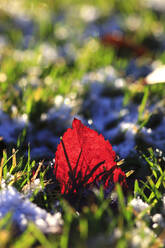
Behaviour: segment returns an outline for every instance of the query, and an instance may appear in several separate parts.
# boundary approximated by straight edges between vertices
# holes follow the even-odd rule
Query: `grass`
[[[12,13],[8,10],[9,2],[0,0],[0,105],[2,110],[13,119],[26,115],[28,123],[32,123],[37,128],[42,129],[42,116],[55,106],[56,96],[61,96],[65,99],[75,95],[76,106],[72,112],[76,111],[90,87],[80,85],[80,82],[85,75],[110,65],[114,67],[118,77],[126,79],[126,84],[122,92],[124,98],[123,107],[135,103],[138,107],[138,118],[137,123],[139,131],[146,127],[154,113],[147,111],[152,104],[159,103],[164,109],[164,99],[165,95],[164,84],[144,85],[142,77],[135,81],[126,76],[125,71],[135,53],[130,49],[121,47],[111,46],[103,46],[99,36],[100,29],[92,33],[94,26],[99,27],[107,20],[109,15],[115,15],[120,17],[118,20],[126,37],[137,47],[145,46],[146,39],[164,34],[164,16],[159,14],[144,6],[142,1],[95,0],[83,1],[64,0],[58,1],[51,0],[47,1],[29,0],[16,1],[15,9],[10,1]],[[30,143],[27,148],[24,144],[26,136],[26,127],[19,137],[16,145],[7,146],[6,150],[3,149],[0,164],[0,186],[3,191],[3,184],[14,187],[24,195],[26,188],[33,184],[36,178],[40,178],[41,194],[38,188],[30,195],[30,200],[46,210],[54,213],[54,203],[58,200],[64,223],[62,233],[56,235],[42,233],[33,223],[29,222],[25,231],[17,233],[11,219],[13,213],[9,213],[0,219],[0,247],[24,248],[33,247],[60,247],[64,248],[71,247],[81,248],[90,247],[144,247],[163,247],[165,238],[163,228],[160,224],[154,229],[153,224],[153,214],[160,213],[164,219],[163,202],[165,184],[164,153],[158,155],[153,149],[147,148],[139,153],[140,168],[150,172],[146,175],[139,175],[136,169],[127,179],[129,186],[129,191],[124,193],[120,185],[116,185],[115,189],[109,196],[105,197],[103,188],[95,189],[84,201],[81,211],[76,210],[76,206],[59,194],[59,185],[54,181],[52,169],[47,166],[46,161],[39,162],[31,159]],[[158,46],[156,38],[149,43],[146,54],[136,59],[139,65],[150,64],[154,61],[165,62],[165,54],[153,46]],[[88,5],[93,6],[100,16],[96,21],[88,21],[83,18],[82,7]],[[132,200],[139,197],[148,204],[148,208],[138,212],[131,204]],[[28,14],[25,19],[17,19],[16,14],[24,12]],[[133,168],[126,164],[123,168],[128,172]],[[137,20],[135,27],[130,26],[130,20]],[[84,32],[90,34],[85,36]],[[53,184],[54,188],[50,188]]]
[[[149,216],[152,216],[155,211],[156,213],[161,206],[165,188],[165,171],[161,164],[163,161],[156,157],[153,150],[149,149],[149,156],[143,155],[145,161],[150,170],[150,174],[145,181],[141,181],[135,180],[133,192],[127,193],[127,196],[124,195],[120,185],[116,185],[116,189],[113,193],[118,202],[116,206],[113,205],[113,197],[109,197],[105,199],[103,188],[96,192],[95,193],[95,201],[89,195],[88,202],[79,213],[65,200],[59,196],[60,204],[63,214],[64,221],[63,232],[60,236],[55,237],[50,235],[44,235],[33,223],[29,223],[26,231],[18,236],[14,236],[12,226],[10,220],[12,214],[7,214],[0,222],[0,233],[2,241],[1,247],[32,247],[33,244],[37,247],[88,247],[88,243],[90,243],[96,247],[107,247],[108,244],[117,247],[127,247],[132,241],[131,230],[136,228],[137,222],[140,222],[141,233],[139,236],[142,240],[146,238],[147,240],[148,233],[145,233],[145,228],[150,225]],[[33,181],[32,172],[36,161],[30,162],[30,149],[28,155],[28,160],[26,165],[15,165],[16,155],[16,151],[8,158],[7,154],[4,152],[1,162],[1,167],[3,170],[3,178],[6,182],[7,185],[15,185],[18,191],[22,192],[27,185]],[[136,212],[131,206],[130,203],[133,198],[139,196],[148,204],[149,207],[140,213]],[[44,191],[45,186],[44,179],[45,172],[41,170],[43,164],[40,164],[40,169],[36,171],[35,178],[38,174]],[[150,233],[151,237],[148,245],[159,244],[161,248],[162,241],[155,237],[151,228]],[[35,190],[30,200],[34,200],[38,192],[39,191]],[[163,230],[155,230],[159,238],[159,236]],[[45,204],[48,202],[47,195],[44,195]],[[114,234],[119,231],[119,237]],[[46,204],[44,208],[48,208]],[[14,179],[10,176],[13,175]]]
[[[129,195],[126,202],[121,188],[118,184],[116,187],[116,192],[118,201],[118,205],[114,210],[108,207],[112,202],[111,198],[104,199],[103,188],[97,194],[97,203],[93,203],[83,208],[81,213],[77,214],[75,210],[68,203],[68,202],[61,198],[61,204],[63,211],[64,224],[63,233],[56,241],[50,236],[45,236],[42,232],[37,229],[33,223],[29,223],[28,227],[24,233],[17,238],[11,237],[11,225],[4,230],[4,226],[8,225],[10,216],[6,216],[0,223],[1,229],[0,233],[3,241],[3,247],[21,247],[23,241],[25,243],[24,247],[30,247],[35,244],[35,247],[46,247],[68,247],[68,244],[73,247],[87,247],[87,240],[92,239],[97,248],[97,242],[101,242],[98,247],[105,246],[104,242],[110,242],[110,236],[112,239],[112,245],[117,242],[117,247],[126,247],[131,242],[130,231],[136,226],[136,222],[140,220],[141,224],[148,225],[144,218],[147,216],[147,212],[135,213],[133,208],[130,206],[130,202],[133,196]],[[161,202],[165,187],[164,183],[165,171],[162,169],[152,151],[150,151],[150,156],[148,157],[144,156],[151,170],[151,175],[148,177],[147,182],[143,182],[143,187],[139,187],[138,180],[135,181],[134,192],[135,196],[141,196],[150,206],[148,211],[153,212]],[[29,166],[33,166],[28,164],[24,170],[25,178],[23,177],[22,183],[19,183],[17,188],[21,191],[23,185],[29,182]],[[113,235],[116,230],[120,230],[120,236],[117,240],[113,240]],[[149,241],[153,244],[158,242],[157,238],[154,238]],[[104,236],[104,239],[97,240],[98,235]],[[144,234],[141,238],[147,238],[148,234]],[[143,233],[143,225],[141,228]],[[146,188],[149,192],[146,193]]]

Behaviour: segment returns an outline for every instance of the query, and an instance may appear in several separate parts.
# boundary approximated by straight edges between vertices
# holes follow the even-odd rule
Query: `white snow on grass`
[[[10,187],[7,188],[0,191],[0,219],[4,217],[7,213],[12,212],[12,218],[13,222],[17,224],[20,228],[22,230],[24,230],[28,224],[29,221],[32,221],[39,229],[45,233],[61,233],[63,224],[63,222],[60,211],[52,215],[43,209],[42,209],[27,199],[24,199],[24,196],[20,193],[14,188],[10,186]]]
[[[138,213],[143,211],[150,206],[139,197],[136,198],[134,198],[130,203],[130,204],[137,213],[138,211]]]

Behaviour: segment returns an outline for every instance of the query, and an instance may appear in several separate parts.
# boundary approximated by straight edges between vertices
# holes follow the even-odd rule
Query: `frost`
[[[138,198],[134,198],[130,203],[130,204],[134,209],[136,212],[141,212],[145,210],[145,209],[149,207],[149,205],[141,199],[140,198],[139,196]]]
[[[1,185],[1,189],[6,189],[8,186],[9,182],[13,180],[14,178],[14,176],[8,172],[6,176],[6,179],[2,178]]]
[[[97,10],[94,6],[90,5],[83,5],[80,11],[80,17],[86,22],[91,22],[96,20],[97,18],[98,20],[99,14],[98,8]]]
[[[0,218],[4,217],[8,212],[12,212],[12,220],[19,226],[21,230],[25,229],[29,221],[30,221],[34,222],[37,227],[42,231],[45,233],[50,233],[48,232],[56,233],[60,233],[62,230],[63,221],[61,215],[62,214],[58,212],[52,215],[43,209],[42,209],[31,202],[27,199],[24,199],[24,196],[21,194],[14,188],[10,186],[6,189],[1,190],[0,193]]]
[[[152,241],[154,240],[155,236],[155,235],[151,229],[149,228],[142,222],[140,225],[140,227],[134,228],[131,233],[131,246],[129,247],[136,248],[146,248],[151,247]]]
[[[39,178],[36,179],[32,182],[30,184],[26,184],[23,190],[24,191],[24,195],[26,195],[26,197],[30,198],[34,192],[34,191],[38,190],[36,191],[38,192],[42,191],[42,188],[41,183]]]
[[[156,213],[156,214],[152,216],[152,220],[154,224],[153,223],[153,228],[155,228],[159,226],[163,228],[165,227],[165,220],[163,218],[162,214],[158,213]]]

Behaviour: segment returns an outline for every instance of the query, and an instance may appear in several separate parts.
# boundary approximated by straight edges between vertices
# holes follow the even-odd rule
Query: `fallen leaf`
[[[110,187],[119,181],[121,185],[126,185],[126,178],[125,174],[117,165],[115,161],[116,154],[113,150],[111,145],[108,140],[106,141],[102,135],[82,124],[80,120],[74,118],[72,125],[72,129],[70,128],[65,132],[61,141],[57,148],[55,156],[55,162],[54,171],[56,178],[60,184],[62,194],[70,192],[77,192],[85,187],[95,186],[101,184],[103,184],[105,188]]]
[[[119,49],[121,48],[128,49],[134,53],[135,53],[136,56],[142,56],[144,54],[148,53],[148,52],[147,48],[141,45],[136,44],[136,43],[129,38],[130,39],[120,34],[116,33],[114,34],[108,34],[104,35],[101,39],[102,43],[106,45],[110,45],[115,47]]]

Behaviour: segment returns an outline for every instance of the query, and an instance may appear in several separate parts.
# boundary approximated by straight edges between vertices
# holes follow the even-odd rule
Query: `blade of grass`
[[[26,133],[27,133],[27,129],[25,127],[22,132],[19,136],[17,142],[17,147],[19,148],[25,139]]]
[[[3,170],[4,158],[2,157],[0,165],[0,184],[1,186],[2,178]]]
[[[16,166],[16,152],[15,154],[16,151],[14,147],[12,150],[13,157],[12,158],[12,167],[15,168]]]
[[[87,239],[88,235],[88,222],[87,218],[83,217],[81,219],[80,217],[79,227],[80,233],[80,237],[85,241]]]
[[[138,124],[139,122],[140,124],[143,119],[143,115],[147,102],[149,95],[149,88],[147,85],[144,89],[144,93],[142,101],[140,106],[139,107]]]
[[[42,160],[39,164],[39,165],[34,175],[31,180],[32,182],[36,179],[41,168],[43,164],[44,160]]]
[[[4,149],[3,154],[4,161],[3,168],[3,176],[5,180],[7,176],[7,171],[8,173],[7,169],[7,165],[6,167],[8,161],[7,157],[7,153]]]
[[[14,155],[15,154],[19,151],[17,149],[14,154],[12,154],[7,160],[7,154],[5,150],[3,152],[4,163],[3,166],[5,168],[7,164],[10,160],[10,158],[11,160]],[[7,174],[7,167],[5,171]]]
[[[47,239],[45,235],[37,228],[35,224],[31,222],[30,224],[29,222],[29,230],[35,238],[39,241],[42,246],[43,244],[43,247],[51,248],[54,247],[54,248],[57,246],[53,245],[53,247]]]
[[[83,182],[85,185],[86,181],[87,183],[88,181],[92,176],[97,169],[103,164],[105,163],[105,160],[99,163],[95,166],[94,167],[88,175],[87,174]]]

